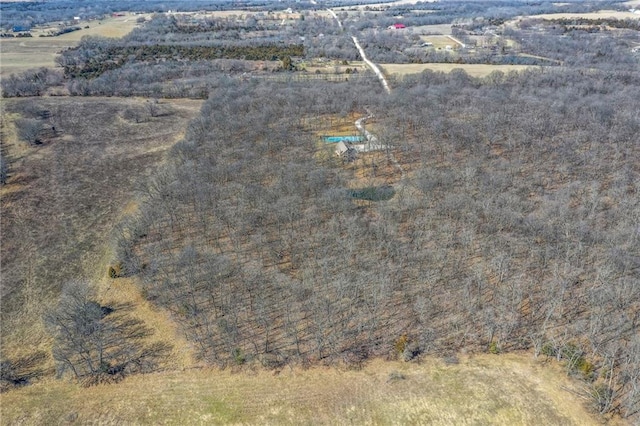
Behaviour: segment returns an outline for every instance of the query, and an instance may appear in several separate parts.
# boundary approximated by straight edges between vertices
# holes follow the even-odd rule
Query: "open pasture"
[[[367,10],[372,9],[372,10],[388,8],[390,7],[404,5],[413,5],[417,4],[420,0],[400,0],[394,1],[381,3],[369,4],[353,5],[348,8],[350,9]],[[337,8],[334,10],[343,10],[347,9],[345,6],[341,8]],[[434,2],[437,0],[427,0],[423,2]]]
[[[583,13],[557,13],[534,15],[528,16],[528,18],[551,20],[560,19],[600,19],[604,18],[623,19],[640,19],[640,14],[636,14],[628,11],[602,10],[597,12]]]
[[[410,28],[414,33],[421,34],[429,35],[430,34],[434,34],[451,35],[451,24],[438,24],[436,25],[426,25],[411,27]]]
[[[58,28],[53,26],[36,28],[32,30],[32,37],[6,38],[0,40],[0,75],[5,76],[34,68],[47,67],[52,68],[56,66],[55,57],[62,50],[75,46],[83,36],[98,36],[119,38],[127,34],[137,26],[136,19],[147,15],[128,15],[123,17],[116,17],[98,21],[81,21],[76,25],[83,29],[54,37],[40,37]]]
[[[521,71],[530,67],[525,65],[498,65],[476,64],[458,64],[436,63],[428,63],[424,64],[380,64],[386,74],[392,75],[396,74],[401,76],[411,74],[416,74],[426,70],[438,71],[448,73],[455,69],[462,69],[469,75],[473,77],[483,77],[488,75],[494,71],[500,71],[506,73],[512,71]]]
[[[443,35],[429,35],[427,36],[421,36],[420,38],[423,43],[427,42],[432,44],[431,48],[432,47],[436,49],[445,49],[448,45],[453,49],[458,48],[459,44],[455,42],[447,36]]]

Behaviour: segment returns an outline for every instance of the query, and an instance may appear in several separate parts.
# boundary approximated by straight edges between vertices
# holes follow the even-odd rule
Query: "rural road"
[[[341,30],[342,29],[343,29],[341,21],[340,21],[335,12],[331,9],[327,9],[330,14],[334,17],[338,24]]]
[[[388,149],[387,145],[379,144],[377,137],[364,128],[363,122],[373,117],[373,114],[369,113],[370,114],[355,121],[355,125],[358,130],[364,134],[368,143],[358,150],[362,152],[366,151]],[[376,64],[369,60],[366,55],[356,36],[351,36],[354,44],[363,60],[374,72],[380,81],[387,94],[391,94],[391,89],[384,75]],[[405,182],[406,175],[403,169],[391,151],[387,150],[389,156],[395,167],[401,172],[401,182]],[[343,29],[342,24],[333,10],[327,9],[332,16],[336,19],[340,28]],[[405,185],[403,183],[402,188],[404,189]]]
[[[367,58],[365,53],[358,40],[355,36],[352,36],[352,39],[362,59],[374,72],[383,85],[383,87],[388,94],[392,93],[391,92],[389,85],[386,79],[381,71],[378,66]],[[340,29],[343,29],[343,25],[336,14],[331,8],[326,10],[332,15],[339,25]]]
[[[386,92],[390,95],[391,91],[387,81],[383,74],[377,65],[372,62],[366,57],[365,53],[358,40],[355,36],[352,36],[352,39],[361,56],[363,60],[374,72],[377,76],[381,82]]]

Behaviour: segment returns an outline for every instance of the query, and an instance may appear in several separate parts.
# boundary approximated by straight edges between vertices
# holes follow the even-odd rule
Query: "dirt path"
[[[358,40],[355,36],[351,36],[355,46],[359,52],[362,59],[373,71],[381,82],[385,90],[389,95],[391,92],[390,87],[384,75],[378,66],[367,58],[365,53]],[[343,26],[336,14],[332,9],[327,9],[328,11],[333,17],[337,22],[340,28],[343,29]]]
[[[341,22],[334,11],[331,9],[327,9],[328,11],[333,17],[337,22],[341,30],[342,29],[343,29],[342,23]]]
[[[352,39],[361,56],[363,60],[374,72],[380,81],[383,87],[388,94],[392,93],[391,92],[389,85],[384,75],[377,65],[375,64],[366,57],[365,53],[358,40],[355,36],[352,36]]]

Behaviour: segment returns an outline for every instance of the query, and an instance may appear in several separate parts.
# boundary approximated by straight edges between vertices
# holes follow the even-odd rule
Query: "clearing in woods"
[[[443,35],[428,35],[426,36],[421,36],[420,38],[422,42],[427,42],[431,43],[433,48],[438,49],[443,49],[447,46],[451,46],[449,47],[458,49],[459,44],[455,42],[447,36]]]

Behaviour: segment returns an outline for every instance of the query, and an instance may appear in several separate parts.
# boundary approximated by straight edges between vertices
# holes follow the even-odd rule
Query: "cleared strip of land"
[[[67,422],[113,424],[449,424],[544,425],[556,424],[585,426],[599,424],[582,405],[581,391],[556,365],[536,363],[528,353],[527,354],[485,355],[460,360],[460,364],[448,365],[437,359],[428,359],[419,364],[375,360],[359,371],[320,367],[308,369],[288,368],[276,372],[260,370],[235,373],[229,370],[199,369],[131,377],[117,384],[84,388],[62,381],[49,381],[3,394],[3,423],[40,424],[58,424]]]
[[[476,77],[483,77],[488,75],[494,71],[500,71],[506,73],[512,71],[521,71],[530,67],[526,65],[498,65],[476,64],[457,64],[435,63],[429,63],[425,64],[380,64],[385,73],[389,75],[397,74],[398,75],[404,75],[421,73],[425,70],[439,71],[447,73],[455,69],[462,69],[471,76]]]

